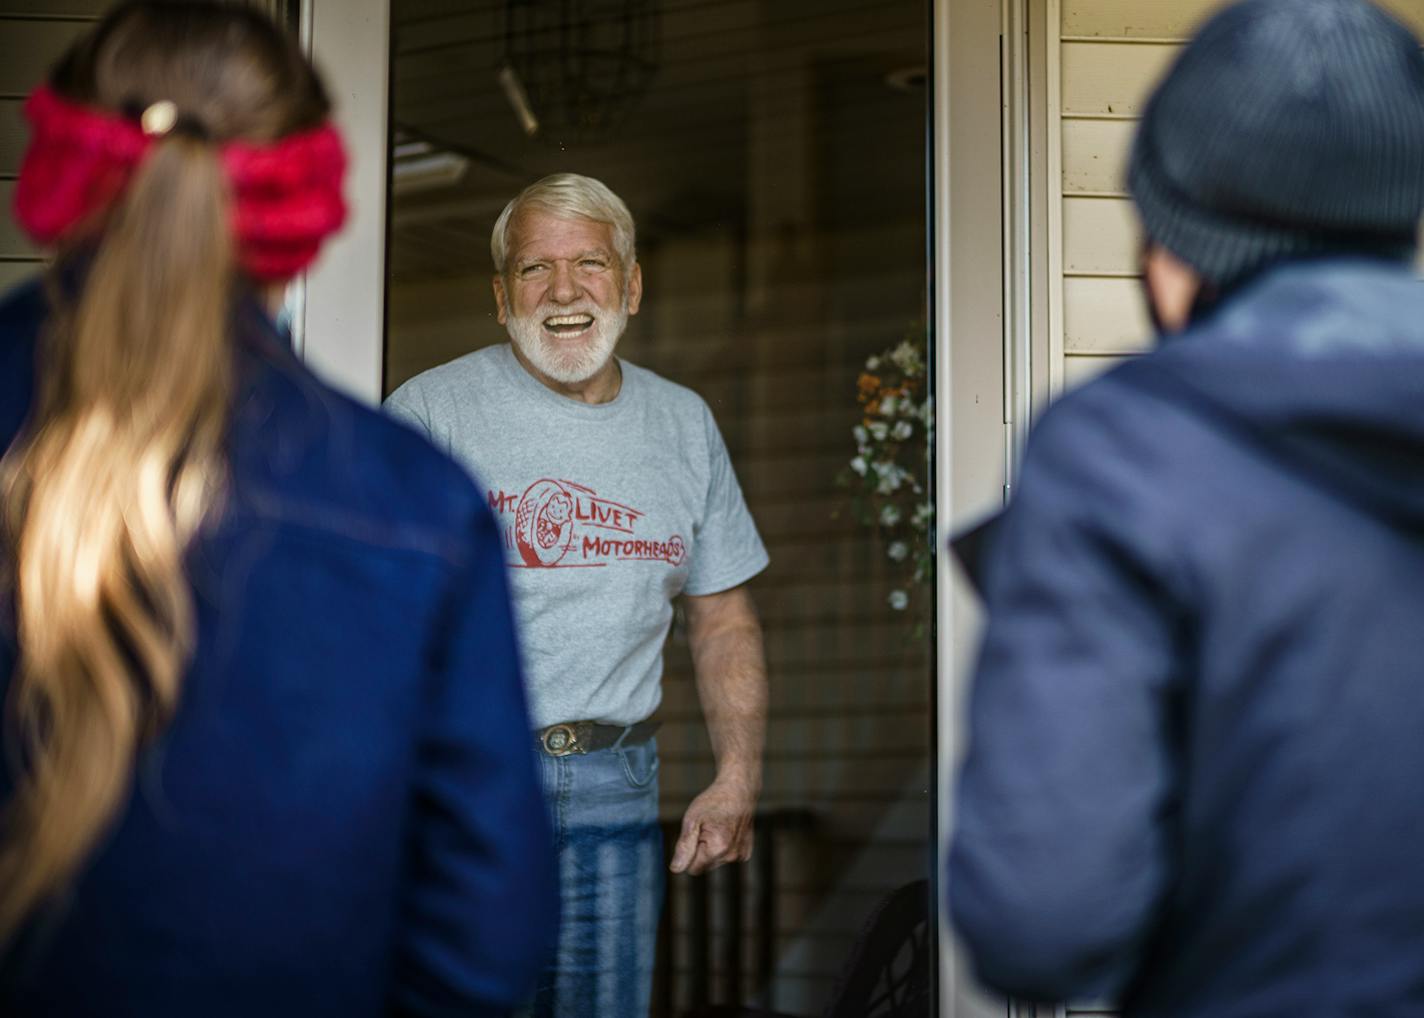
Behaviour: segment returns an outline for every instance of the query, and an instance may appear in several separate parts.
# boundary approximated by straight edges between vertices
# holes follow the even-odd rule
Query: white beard
[[[572,385],[584,382],[596,375],[607,363],[626,326],[628,318],[626,294],[617,312],[608,313],[592,303],[571,307],[544,305],[527,317],[509,314],[507,329],[513,343],[524,357],[543,375],[561,384]],[[567,343],[545,335],[542,322],[549,317],[569,314],[589,314],[594,318],[589,334],[576,344]]]

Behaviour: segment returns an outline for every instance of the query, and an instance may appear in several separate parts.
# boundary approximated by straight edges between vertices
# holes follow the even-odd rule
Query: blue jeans
[[[531,1010],[532,1018],[644,1018],[649,1010],[658,921],[664,890],[662,838],[658,820],[658,760],[655,740],[560,758],[539,754],[541,779],[553,819],[560,871],[561,912],[557,956],[540,978]]]

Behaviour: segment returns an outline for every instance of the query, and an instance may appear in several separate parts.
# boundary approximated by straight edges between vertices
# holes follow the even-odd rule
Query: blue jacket
[[[1268,273],[1187,334],[1070,395],[1048,412],[1033,438],[1017,492],[987,555],[988,626],[972,690],[969,748],[957,790],[956,827],[948,874],[952,916],[986,982],[1025,998],[1115,998],[1133,1016],[1416,1016],[1424,1014],[1424,288],[1407,266],[1350,260],[1291,264]]]
[[[198,610],[198,643],[175,720],[139,762],[131,801],[74,888],[37,916],[0,965],[0,1013],[9,1016],[261,1016],[495,1015],[521,1000],[552,947],[558,907],[551,837],[535,770],[500,550],[491,515],[462,471],[409,430],[332,392],[300,366],[262,313],[250,305],[239,315],[230,485],[221,519],[195,546],[188,562]],[[47,313],[42,288],[29,284],[0,303],[0,450],[11,445],[32,401],[37,331]],[[0,591],[0,682],[8,689],[16,659],[12,591]]]

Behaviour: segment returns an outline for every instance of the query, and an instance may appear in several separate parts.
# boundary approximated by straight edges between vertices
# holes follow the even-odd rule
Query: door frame
[[[288,305],[292,312],[294,344],[299,354],[329,383],[366,403],[377,404],[381,400],[387,311],[386,256],[389,126],[390,0],[274,0],[289,11],[296,5],[302,41],[323,77],[335,105],[334,119],[344,135],[349,162],[347,184],[348,220],[343,232],[326,245],[318,263],[289,292]]]
[[[1005,4],[1021,0],[929,0],[931,95],[928,113],[928,195],[936,421],[937,546],[943,550],[952,531],[1003,505],[1006,468],[1016,460],[1013,420],[1025,415],[1026,368],[1021,363],[1026,295],[1010,294],[1015,320],[1006,324],[1006,266],[1024,265],[1003,217],[1005,191],[1018,178],[1006,172],[1003,148],[984,139],[1002,140],[1005,113],[999,98],[1015,88],[1001,73]],[[304,43],[327,80],[351,157],[349,225],[293,294],[294,327],[301,355],[335,385],[372,404],[381,398],[385,325],[390,41],[390,0],[269,0],[286,11],[296,4]],[[934,838],[936,875],[944,874],[944,851],[951,831],[953,776],[963,742],[963,691],[981,618],[973,596],[944,555],[937,576],[936,643],[936,740],[938,792]],[[943,887],[934,879],[940,933],[939,1014],[959,1018],[1003,1018],[1007,1007],[975,986],[945,920]],[[1022,124],[1022,112],[1011,112],[1010,126]]]
[[[932,0],[930,150],[931,265],[936,416],[935,483],[938,550],[936,626],[938,806],[936,841],[936,910],[940,921],[939,1014],[956,1018],[1004,1018],[1008,1006],[979,988],[947,922],[943,879],[946,847],[952,834],[954,778],[964,742],[964,695],[982,620],[978,602],[946,552],[949,536],[1004,505],[1007,468],[1016,458],[1012,420],[1023,412],[1021,398],[1009,401],[1010,381],[1024,377],[1016,367],[1028,351],[1015,352],[1028,330],[1022,316],[1006,321],[1007,265],[1020,264],[1003,211],[1006,185],[1016,177],[1005,170],[1003,88],[1004,0]]]

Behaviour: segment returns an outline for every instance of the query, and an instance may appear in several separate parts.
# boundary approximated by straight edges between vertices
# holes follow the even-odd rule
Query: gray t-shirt
[[[717,426],[706,403],[692,391],[622,360],[622,389],[612,402],[592,406],[554,393],[523,369],[507,344],[478,350],[409,380],[387,399],[386,410],[419,428],[474,474],[502,526],[535,726],[585,719],[631,725],[653,714],[661,699],[662,651],[678,594],[705,595],[730,589],[760,572],[770,561],[745,503]]]

